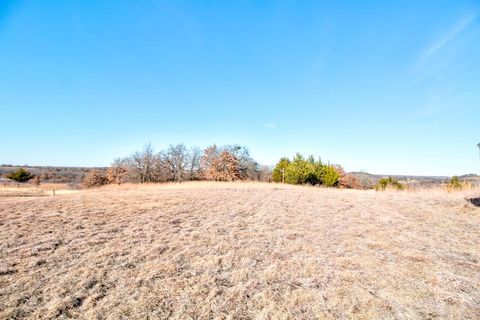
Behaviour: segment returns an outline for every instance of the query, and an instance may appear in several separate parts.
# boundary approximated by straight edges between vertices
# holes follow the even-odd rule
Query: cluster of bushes
[[[281,182],[291,184],[299,184],[322,185],[328,187],[357,188],[361,188],[361,185],[355,177],[351,175],[345,174],[344,170],[339,166],[328,164],[324,164],[320,159],[316,160],[313,156],[306,158],[300,154],[296,154],[296,156],[291,160],[287,158],[283,158],[277,163],[272,172],[272,178],[274,182]]]
[[[232,145],[220,146],[212,145],[203,150],[197,147],[187,148],[182,144],[170,145],[167,149],[155,152],[149,143],[142,150],[138,151],[127,157],[116,159],[112,165],[106,172],[96,171],[89,174],[84,178],[84,183],[87,187],[91,187],[114,183],[118,184],[127,182],[136,183],[165,182],[178,182],[196,180],[230,181],[241,180],[271,181],[270,167],[262,166],[251,157],[247,148],[239,145]]]
[[[384,191],[387,189],[404,190],[404,186],[397,180],[391,177],[384,177],[386,178],[381,178],[377,183],[375,187],[375,190],[380,191]]]
[[[106,176],[105,173],[95,170],[89,173],[84,177],[83,182],[84,185],[89,188],[99,186],[105,185],[109,183],[109,181]]]
[[[457,176],[453,176],[450,181],[448,185],[448,189],[451,190],[461,190],[463,187],[462,182],[461,184],[460,180]]]
[[[449,192],[454,191],[469,189],[474,187],[474,184],[468,181],[461,181],[459,177],[457,176],[453,176],[450,180],[447,186],[447,189]]]
[[[83,182],[84,185],[89,188],[94,187],[110,184],[120,184],[128,181],[127,180],[128,168],[124,166],[111,166],[106,171],[94,170],[90,172],[84,177]]]

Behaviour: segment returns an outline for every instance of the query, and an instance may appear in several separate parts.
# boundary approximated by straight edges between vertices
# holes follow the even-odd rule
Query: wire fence
[[[29,184],[17,183],[13,183],[4,183],[0,184],[0,197],[31,197],[54,196],[56,193],[56,188],[52,186],[53,187],[44,186],[40,187]]]

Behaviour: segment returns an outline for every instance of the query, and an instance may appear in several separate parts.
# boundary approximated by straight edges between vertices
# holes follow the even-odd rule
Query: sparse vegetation
[[[474,188],[474,184],[471,182],[467,180],[468,181],[463,181],[457,176],[453,176],[450,180],[447,186],[447,189],[449,192],[454,191],[468,190]]]
[[[450,189],[457,190],[461,190],[462,188],[462,184],[459,179],[458,176],[453,176],[450,181],[448,187]]]
[[[93,170],[104,172],[108,168],[76,167],[63,167],[41,166],[33,166],[25,167],[8,165],[10,166],[0,166],[0,175],[5,176],[12,172],[22,168],[30,172],[34,176],[39,176],[42,183],[47,184],[62,184],[67,183],[76,184],[80,184],[87,173]]]
[[[386,189],[403,190],[404,190],[404,186],[397,180],[391,177],[385,177],[387,178],[382,178],[380,179],[375,187],[376,190],[379,191],[385,191]]]

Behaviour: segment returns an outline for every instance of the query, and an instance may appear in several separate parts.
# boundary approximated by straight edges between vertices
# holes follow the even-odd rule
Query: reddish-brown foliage
[[[362,189],[363,187],[356,177],[352,175],[348,174],[345,174],[339,178],[339,182],[338,185],[340,188],[353,189]]]
[[[32,180],[32,182],[35,186],[39,186],[41,182],[41,180],[40,176],[36,175]]]
[[[354,176],[345,172],[342,166],[338,165],[335,165],[335,169],[339,174],[338,186],[339,188],[350,189],[363,189],[363,187],[359,180]]]
[[[221,154],[208,160],[210,160],[209,166],[205,172],[205,178],[209,180],[222,181],[232,181],[240,179],[239,160],[228,151],[223,151]]]
[[[125,166],[113,166],[109,168],[108,167],[106,174],[106,178],[108,183],[113,184],[120,184],[126,182],[128,170]]]
[[[98,186],[100,186],[108,184],[108,180],[106,176],[102,173],[98,171],[92,171],[88,174],[87,174],[83,180],[83,184],[87,187],[90,188]]]

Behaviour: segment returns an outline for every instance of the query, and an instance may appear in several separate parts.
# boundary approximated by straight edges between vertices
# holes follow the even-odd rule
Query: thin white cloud
[[[274,128],[275,130],[276,126],[274,123],[265,123],[264,126],[265,127],[273,130]]]
[[[474,12],[474,13],[464,17],[456,23],[448,30],[444,33],[442,37],[432,44],[426,48],[420,57],[420,61],[426,60],[428,58],[433,55],[440,50],[451,41],[459,34],[469,26],[476,18],[479,12],[479,11]]]

